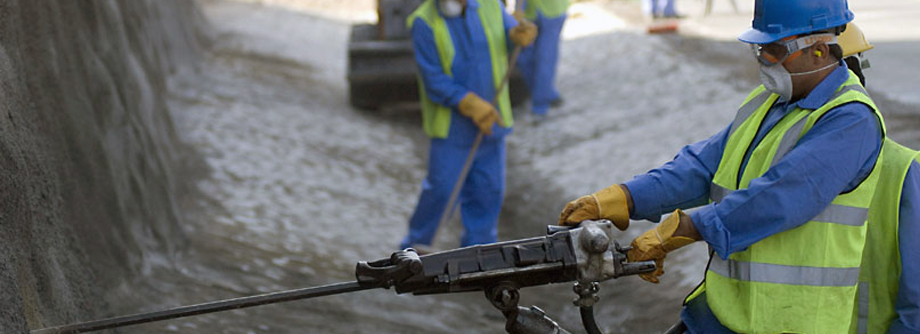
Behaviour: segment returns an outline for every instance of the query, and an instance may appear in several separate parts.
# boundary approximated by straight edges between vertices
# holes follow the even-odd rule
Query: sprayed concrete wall
[[[183,150],[163,101],[168,74],[193,67],[206,36],[204,21],[194,0],[74,1],[44,0],[0,0],[0,333],[25,333],[32,329],[87,319],[87,315],[105,313],[116,305],[106,305],[100,296],[108,289],[157,265],[168,265],[168,257],[184,245],[177,199],[183,182],[175,178],[182,166]]]

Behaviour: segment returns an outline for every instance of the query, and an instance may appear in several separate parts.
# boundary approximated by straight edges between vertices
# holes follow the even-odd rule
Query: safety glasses
[[[800,37],[792,36],[777,42],[766,44],[751,44],[752,51],[759,62],[766,66],[771,66],[782,63],[789,60],[792,60],[802,54],[801,51],[818,43],[823,42],[827,44],[837,44],[837,35],[830,33],[823,33]]]

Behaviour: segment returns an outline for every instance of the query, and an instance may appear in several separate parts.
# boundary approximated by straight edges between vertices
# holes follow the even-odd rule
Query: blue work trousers
[[[550,103],[560,98],[560,94],[557,90],[554,83],[559,55],[560,35],[566,18],[566,14],[553,18],[547,18],[539,13],[534,23],[538,26],[538,36],[532,45],[523,49],[517,61],[523,77],[531,92],[533,113],[543,115],[549,110]]]
[[[651,11],[653,16],[657,16],[672,17],[677,16],[675,5],[675,0],[651,0]]]
[[[486,136],[479,147],[454,207],[459,206],[465,232],[461,239],[461,247],[477,244],[492,243],[497,241],[497,224],[504,194],[506,150],[504,136]],[[448,139],[432,139],[428,164],[428,175],[423,181],[421,194],[416,208],[409,222],[409,232],[400,244],[401,250],[416,244],[431,245],[449,198],[471,149],[470,142]]]

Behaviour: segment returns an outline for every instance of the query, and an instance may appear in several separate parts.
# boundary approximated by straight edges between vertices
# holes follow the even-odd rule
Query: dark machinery
[[[574,290],[578,297],[574,303],[579,307],[586,330],[591,334],[600,333],[593,318],[593,305],[598,299],[599,282],[624,276],[654,271],[654,261],[631,263],[626,258],[627,248],[620,247],[613,239],[613,224],[607,220],[583,222],[578,228],[548,227],[547,236],[469,247],[419,256],[412,249],[395,253],[389,258],[369,263],[359,262],[356,269],[357,280],[361,286],[388,288],[394,287],[397,293],[412,293],[418,295],[473,291],[483,291],[490,302],[506,316],[506,332],[516,334],[542,334],[567,333],[535,307],[527,308],[518,306],[520,288],[554,283],[575,282]]]
[[[131,315],[35,330],[31,334],[80,333],[188,316],[377,288],[394,288],[397,293],[412,293],[417,295],[482,291],[493,306],[500,310],[506,318],[506,332],[514,334],[568,334],[535,306],[528,308],[518,306],[521,288],[556,283],[575,282],[574,290],[578,297],[574,302],[579,308],[584,325],[589,334],[601,334],[594,319],[593,306],[598,299],[599,282],[624,276],[655,271],[654,261],[629,263],[626,256],[627,248],[620,247],[613,239],[613,224],[605,220],[584,222],[577,228],[550,226],[546,236],[468,247],[420,256],[412,249],[395,252],[390,257],[372,262],[361,261],[356,266],[356,281],[219,301],[148,313]]]
[[[406,19],[424,0],[378,0],[378,24],[358,24],[352,26],[348,47],[348,56],[347,77],[351,104],[357,108],[375,110],[382,108],[405,108],[418,109],[419,94],[416,74],[417,69],[409,30],[406,26]],[[519,73],[514,68],[509,85],[512,105],[516,105],[527,98],[529,94]]]

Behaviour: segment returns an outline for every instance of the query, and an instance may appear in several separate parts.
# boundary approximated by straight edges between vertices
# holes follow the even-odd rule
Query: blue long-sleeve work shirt
[[[920,239],[920,163],[913,162],[908,172],[902,192],[899,213],[899,249],[902,268],[896,300],[895,309],[898,316],[889,328],[888,334],[920,334],[920,284],[917,279],[920,275],[920,249],[912,242]]]
[[[432,29],[420,18],[416,18],[411,29],[415,56],[427,96],[434,102],[452,109],[450,132],[448,139],[471,143],[480,131],[470,119],[459,114],[456,109],[460,101],[468,92],[472,92],[490,103],[495,95],[495,88],[491,57],[487,38],[479,17],[480,1],[499,1],[497,0],[468,0],[464,15],[452,18],[444,17],[453,42],[455,54],[451,68],[452,76],[448,75],[443,69]],[[515,18],[503,10],[503,29],[506,35],[511,28],[517,25]],[[493,137],[502,136],[509,133],[511,129],[498,126],[493,129]]]
[[[820,119],[810,131],[803,136],[792,150],[762,176],[752,181],[747,189],[735,191],[718,203],[708,204],[710,184],[720,162],[728,136],[729,126],[708,139],[684,147],[674,159],[664,165],[625,183],[632,196],[634,204],[633,219],[659,220],[661,215],[679,208],[700,208],[690,214],[694,225],[716,254],[724,259],[771,235],[800,226],[819,213],[840,193],[854,189],[871,171],[881,146],[881,131],[876,118],[868,107],[857,102],[836,107]],[[842,64],[805,97],[795,102],[778,102],[772,107],[756,137],[752,149],[778,121],[796,107],[816,109],[826,103],[836,90],[848,77],[846,66]],[[912,327],[920,323],[920,311],[916,310],[920,296],[920,280],[902,280],[899,301],[903,296],[906,306],[897,308]],[[920,269],[920,253],[905,253],[902,248],[902,269],[905,276]],[[902,212],[902,221],[920,225],[920,212]],[[901,238],[920,238],[920,228],[912,229],[908,228],[901,231]],[[912,203],[901,208],[920,207],[920,196],[909,197],[906,193],[904,198]],[[746,152],[745,165],[750,152]]]

